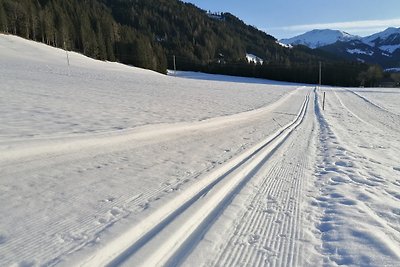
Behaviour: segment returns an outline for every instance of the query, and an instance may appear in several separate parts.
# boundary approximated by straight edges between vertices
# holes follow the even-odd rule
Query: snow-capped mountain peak
[[[381,32],[362,38],[362,42],[372,47],[374,47],[379,48],[379,49],[388,53],[393,54],[396,50],[400,49],[400,28],[396,28],[392,27]]]
[[[363,42],[369,45],[374,46],[378,45],[382,43],[386,43],[396,41],[397,38],[400,37],[400,28],[398,28],[390,27],[383,31],[366,37],[361,39]]]
[[[299,44],[307,46],[311,48],[316,48],[327,45],[335,43],[338,41],[348,41],[356,39],[360,39],[360,37],[352,35],[346,32],[337,30],[333,30],[325,29],[321,30],[317,29],[305,33],[301,35],[292,38],[279,40],[280,42],[288,45],[299,45]]]
[[[301,44],[313,49],[318,48],[342,58],[375,64],[379,64],[385,68],[398,68],[400,60],[400,28],[390,27],[383,31],[366,37],[358,37],[339,30],[313,30],[301,35],[288,39],[279,40],[281,43],[293,45],[297,45]]]

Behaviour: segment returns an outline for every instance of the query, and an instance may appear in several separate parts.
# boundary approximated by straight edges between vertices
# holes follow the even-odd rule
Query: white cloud
[[[277,27],[273,30],[282,30],[288,32],[301,32],[308,31],[314,29],[336,29],[351,32],[358,32],[360,33],[365,32],[365,33],[378,31],[384,29],[388,27],[400,27],[400,18],[396,19],[376,20],[370,20],[354,21],[346,22],[324,23],[312,24],[296,25]]]

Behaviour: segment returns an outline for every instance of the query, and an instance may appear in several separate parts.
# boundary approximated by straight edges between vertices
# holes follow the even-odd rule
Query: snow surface
[[[400,68],[387,68],[389,69],[385,69],[385,72],[400,72]]]
[[[251,54],[248,54],[247,52],[246,57],[246,58],[249,63],[262,64],[263,64],[263,59],[262,59],[259,57],[255,55]]]
[[[1,113],[0,144],[0,266],[140,266],[168,265],[199,266],[400,266],[400,162],[400,129],[399,90],[382,88],[360,89],[321,88],[255,79],[182,72],[172,73],[168,76],[115,63],[96,61],[75,53],[69,53],[71,67],[66,64],[66,52],[12,36],[0,35],[0,109]],[[326,93],[325,110],[322,110],[322,92]]]
[[[367,52],[359,49],[347,49],[347,52],[351,54],[363,54],[372,56],[375,53],[371,51]]]
[[[374,105],[379,107],[380,109],[384,109],[389,112],[395,114],[400,115],[400,107],[398,103],[398,94],[400,90],[400,89],[396,88],[384,89],[386,88],[381,88],[378,90],[373,90],[375,89],[369,90],[370,89],[358,90],[354,92],[365,99],[372,99],[367,101],[370,101]]]
[[[211,81],[231,82],[240,83],[250,84],[271,85],[277,85],[298,86],[295,84],[288,82],[276,81],[257,78],[241,77],[237,76],[233,76],[213,74],[204,73],[200,72],[184,71],[178,71],[168,70],[168,75],[177,77],[182,78],[198,80]]]
[[[290,44],[280,43],[282,42],[276,41],[277,44],[283,47],[288,48],[292,48],[294,47]]]
[[[398,45],[385,45],[378,47],[382,50],[391,53],[389,54],[393,54],[397,49],[400,49],[400,44],[396,44]]]

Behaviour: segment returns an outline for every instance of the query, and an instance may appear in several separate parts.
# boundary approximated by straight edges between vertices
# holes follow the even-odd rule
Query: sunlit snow
[[[70,67],[67,62],[66,51],[8,35],[0,35],[0,215],[0,266],[150,266],[154,265],[217,266],[400,266],[400,106],[400,90],[393,88],[333,88],[191,72],[171,72],[167,75],[115,63],[97,61],[69,51]]]

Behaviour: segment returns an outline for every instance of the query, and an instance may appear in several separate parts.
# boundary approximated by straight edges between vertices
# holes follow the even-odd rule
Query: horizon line
[[[396,19],[373,20],[347,21],[343,22],[321,23],[294,25],[293,25],[268,28],[262,29],[267,32],[270,31],[274,31],[281,30],[287,32],[287,33],[291,32],[294,34],[293,36],[316,29],[326,29],[339,30],[344,31],[349,33],[356,32],[354,35],[362,35],[363,32],[368,33],[376,33],[385,29],[392,27],[396,28],[400,27],[400,18],[394,18]]]

